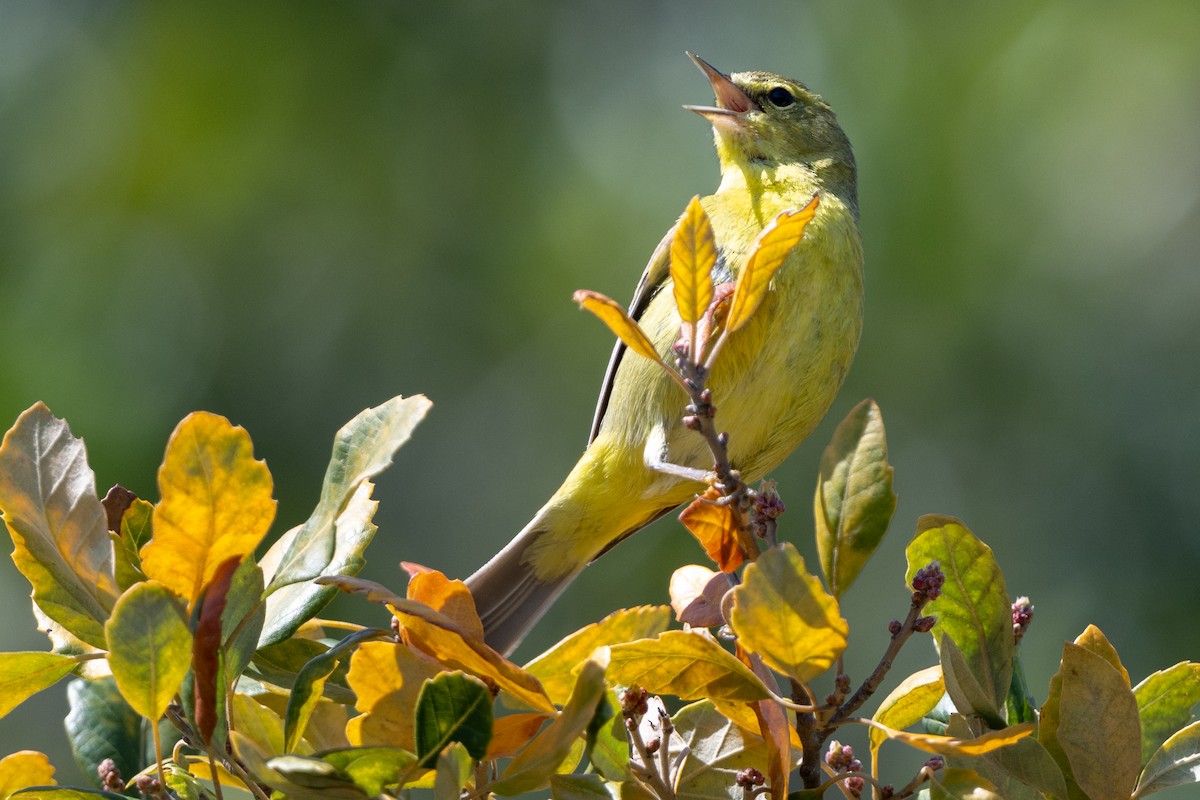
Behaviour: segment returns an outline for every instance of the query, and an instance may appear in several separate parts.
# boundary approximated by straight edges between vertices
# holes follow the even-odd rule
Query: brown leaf
[[[733,573],[745,560],[745,554],[738,542],[738,529],[733,512],[728,506],[714,502],[722,496],[715,487],[710,487],[706,492],[691,503],[679,516],[679,520],[697,539],[722,572]]]

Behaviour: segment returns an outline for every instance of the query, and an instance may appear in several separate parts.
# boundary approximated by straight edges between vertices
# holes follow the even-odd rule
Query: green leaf
[[[240,676],[254,656],[265,617],[265,607],[263,602],[264,582],[262,569],[255,563],[253,558],[246,558],[241,563],[232,577],[221,618],[221,637],[224,644],[226,661],[225,668],[230,680]]]
[[[622,643],[655,636],[667,629],[670,623],[670,608],[665,606],[644,606],[619,610],[599,621],[579,629],[528,663],[524,668],[537,678],[552,701],[559,704],[565,703],[575,684],[573,669],[592,655],[597,647]]]
[[[591,739],[591,747],[587,754],[593,767],[604,778],[613,781],[628,780],[629,742],[616,691],[611,689],[607,694],[603,703],[608,708],[607,719],[597,727]]]
[[[574,775],[557,775],[550,776],[550,797],[554,800],[612,800],[603,780],[599,775],[594,774]]]
[[[980,756],[954,756],[947,759],[947,765],[972,769],[997,786],[1005,800],[1043,800],[1043,795],[1060,800],[1067,800],[1068,792],[1062,771],[1046,749],[1033,737],[1025,737],[1007,746]],[[969,726],[963,715],[953,714],[945,733],[964,739],[977,735],[978,731]]]
[[[1190,722],[1192,715],[1192,709],[1200,700],[1200,664],[1192,662],[1182,662],[1167,669],[1153,673],[1137,685],[1133,690],[1137,701],[1141,725],[1142,747],[1143,765],[1165,741]]]
[[[272,552],[282,545],[268,588],[272,592],[284,586],[309,581],[327,572],[334,559],[338,537],[335,522],[360,486],[389,466],[395,453],[410,437],[412,432],[431,407],[430,401],[421,394],[410,398],[396,397],[377,407],[364,410],[338,431],[316,508],[294,537],[285,544],[277,543]]]
[[[352,654],[362,641],[391,636],[391,632],[380,629],[364,629],[350,634],[330,649],[312,658],[299,669],[289,693],[285,716],[284,753],[293,752],[304,733],[311,715],[322,695],[326,681],[334,672],[344,658]]]
[[[136,497],[120,518],[120,535],[109,533],[113,541],[115,560],[115,571],[118,588],[123,592],[136,583],[147,580],[141,568],[140,549],[151,537],[153,504]]]
[[[294,637],[258,650],[254,655],[251,666],[247,669],[246,674],[266,683],[290,692],[296,681],[299,672],[310,660],[319,656],[328,650],[327,646],[318,641]],[[325,678],[322,690],[323,695],[332,701],[351,706],[355,700],[354,692],[349,688],[343,668]]]
[[[765,551],[745,569],[742,584],[733,589],[730,623],[744,648],[759,655],[768,666],[802,683],[807,682],[826,671],[846,648],[849,624],[841,617],[837,600],[825,591],[818,578],[808,573],[803,559],[791,543],[783,543]]]
[[[365,800],[368,795],[353,779],[333,764],[321,758],[292,755],[269,758],[265,763],[267,767],[282,776],[290,785],[281,787],[285,796],[299,800]]]
[[[461,672],[441,673],[424,684],[418,696],[415,713],[417,754],[425,765],[431,765],[443,748],[451,742],[461,742],[474,759],[483,759],[492,735],[492,697],[485,684],[478,679]]]
[[[1139,725],[1136,701],[1124,675],[1104,657],[1082,646],[1068,643],[1064,647],[1059,671],[1054,678],[1058,681],[1056,705],[1048,717],[1044,713],[1038,737],[1063,768],[1062,757],[1066,762],[1064,773],[1070,775],[1084,795],[1095,800],[1129,796],[1136,784],[1140,767],[1140,749]],[[1057,747],[1046,744],[1051,735]]]
[[[365,564],[363,553],[373,538],[377,528],[372,521],[378,502],[371,498],[374,486],[370,481],[364,481],[356,489],[334,522],[334,552],[323,574],[328,576],[341,575],[357,575]],[[302,581],[271,590],[265,601],[266,617],[259,641],[260,647],[286,640],[330,602],[337,592],[335,587]],[[260,562],[265,574],[271,574],[277,561],[288,545],[296,539],[303,530],[300,526],[285,534],[268,552]]]
[[[897,498],[893,488],[894,469],[888,462],[886,438],[880,410],[874,400],[868,399],[859,403],[840,424],[821,457],[819,478],[814,503],[817,547],[826,582],[835,597],[839,597],[849,588],[885,535],[896,508]]]
[[[342,775],[348,778],[359,788],[372,797],[379,795],[387,787],[397,785],[417,764],[416,754],[398,748],[384,747],[362,747],[341,749],[322,753],[318,758],[334,767]]]
[[[91,681],[76,679],[69,682],[67,692],[69,711],[65,721],[66,731],[77,763],[84,774],[95,775],[100,762],[107,758],[112,758],[123,775],[135,775],[146,765],[143,760],[143,719],[124,701],[112,677]]]
[[[1134,798],[1140,798],[1153,792],[1180,785],[1200,783],[1200,722],[1195,722],[1179,731],[1168,739],[1147,763],[1134,794]]]
[[[700,800],[704,798],[727,797],[731,800],[742,800],[744,791],[736,785],[736,772],[746,767],[755,767],[765,774],[768,770],[768,748],[760,738],[747,735],[743,730],[715,710],[710,702],[702,701],[684,707],[671,718],[677,735],[687,751],[679,768],[678,788],[676,796],[680,800]],[[673,759],[679,743],[673,736],[671,755]]]
[[[1003,709],[1011,685],[1014,643],[1010,602],[1002,573],[990,549],[956,519],[929,515],[919,518],[917,534],[906,549],[908,564],[906,579],[910,583],[918,570],[935,561],[940,563],[945,579],[941,595],[925,608],[925,613],[938,617],[933,632],[936,642],[944,634],[954,641],[967,667],[985,693],[991,709]]]
[[[181,684],[190,666],[192,635],[183,609],[174,595],[165,587],[155,582],[147,582],[134,585],[119,598],[105,627],[109,653],[108,661],[121,694],[135,711],[152,721],[160,718]]]
[[[105,512],[97,495],[83,440],[73,437],[65,421],[55,418],[40,401],[22,414],[0,444],[0,508],[15,546],[12,557],[17,567],[33,586],[33,602],[51,619],[84,642],[99,648],[104,646],[103,624],[118,595],[114,571],[114,558]]]
[[[0,653],[0,717],[4,716],[31,696],[51,686],[74,669],[79,661],[69,656],[42,652]]]
[[[935,773],[932,778],[928,797],[932,800],[1004,800],[996,791],[996,787],[981,776],[971,770],[949,768]]]
[[[576,747],[581,735],[588,729],[606,693],[605,672],[608,660],[606,652],[602,649],[583,664],[570,699],[552,723],[541,731],[511,762],[491,788],[495,794],[512,795],[546,788],[551,775],[555,773]]]
[[[654,639],[645,639],[609,648],[611,656],[608,672],[609,680],[616,684],[644,686],[650,693],[674,695],[686,701],[707,698],[735,701],[751,701],[768,699],[771,695],[760,679],[747,667],[706,634],[687,631],[666,631]]]
[[[1003,727],[1003,722],[990,691],[981,684],[963,655],[949,635],[944,633],[937,640],[946,691],[955,708],[965,713],[975,714],[987,720],[993,728]]]
[[[442,750],[437,758],[434,788],[434,800],[460,800],[463,788],[471,775],[473,764],[471,757],[461,743],[454,742]]]

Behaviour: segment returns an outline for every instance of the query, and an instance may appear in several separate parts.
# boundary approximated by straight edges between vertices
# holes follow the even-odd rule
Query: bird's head
[[[722,172],[732,167],[744,170],[773,170],[782,165],[799,165],[813,171],[834,189],[841,189],[853,198],[855,175],[854,159],[850,144],[831,107],[817,94],[798,81],[772,73],[758,71],[724,74],[698,57],[688,53],[709,80],[716,98],[714,106],[684,106],[707,119],[713,126]]]

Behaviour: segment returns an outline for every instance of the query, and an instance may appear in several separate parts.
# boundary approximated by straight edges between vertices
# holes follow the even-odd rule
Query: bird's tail
[[[550,532],[545,508],[509,544],[467,579],[466,583],[473,596],[485,630],[485,640],[490,647],[506,655],[516,648],[526,635],[578,573],[578,569],[547,580],[539,578],[525,559],[530,545]]]

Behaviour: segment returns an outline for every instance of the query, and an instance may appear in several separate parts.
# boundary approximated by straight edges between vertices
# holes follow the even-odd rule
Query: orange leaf
[[[493,736],[488,746],[487,753],[484,760],[489,761],[501,758],[510,758],[532,740],[546,720],[551,719],[551,715],[535,712],[510,714],[495,719],[493,725]]]
[[[745,554],[738,542],[738,530],[732,510],[727,506],[714,502],[722,496],[716,488],[710,487],[706,492],[691,503],[679,516],[679,520],[699,541],[708,555],[724,573],[732,573],[745,561]]]
[[[640,327],[617,302],[600,293],[587,290],[577,290],[572,297],[582,308],[595,314],[629,349],[666,367],[650,339]]]
[[[676,225],[670,248],[670,272],[674,287],[674,296],[681,319],[686,323],[694,323],[701,319],[712,299],[713,291],[711,273],[717,259],[715,241],[711,223],[698,197],[694,196]]]
[[[803,236],[806,227],[815,215],[818,203],[818,196],[814,196],[811,202],[803,209],[793,212],[785,211],[780,214],[759,234],[749,258],[740,273],[726,325],[727,331],[732,332],[742,327],[750,319],[765,296],[771,279]]]
[[[483,625],[477,612],[473,597],[463,581],[449,579],[441,572],[434,570],[424,570],[413,575],[408,585],[407,594],[408,599],[423,603],[446,616],[462,629],[466,634],[482,641],[484,637]]]

